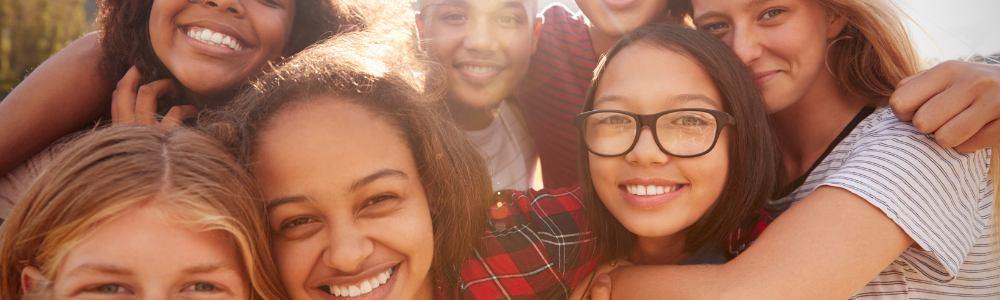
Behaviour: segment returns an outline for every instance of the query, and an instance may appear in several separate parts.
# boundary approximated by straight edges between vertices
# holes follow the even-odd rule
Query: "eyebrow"
[[[186,268],[183,271],[183,273],[192,274],[198,274],[209,273],[220,270],[231,271],[236,271],[229,267],[221,264],[213,263],[209,263],[205,264],[202,264]]]
[[[772,2],[775,0],[751,0],[750,2],[743,6],[742,10],[746,12],[750,12],[761,6],[763,6],[770,2]],[[700,15],[694,16],[693,21],[697,23],[704,19],[716,17],[727,18],[727,16],[720,12],[713,11],[709,11]]]
[[[680,94],[668,98],[667,100],[674,101],[683,102],[687,102],[694,101],[703,102],[711,105],[720,106],[720,102],[703,94]],[[608,102],[615,102],[627,99],[623,96],[611,94],[602,96],[594,100],[593,106],[596,106],[601,103]]]
[[[403,179],[409,178],[406,173],[395,169],[381,169],[356,181],[349,186],[349,191],[352,192],[379,179],[390,177],[395,177]],[[310,200],[308,197],[301,195],[293,195],[291,196],[281,197],[269,200],[267,202],[266,210],[270,210],[278,206],[290,203],[304,202]]]
[[[67,273],[67,275],[72,275],[78,273],[92,272],[97,273],[102,273],[118,275],[131,275],[134,273],[130,270],[122,267],[108,264],[84,264],[75,268]]]

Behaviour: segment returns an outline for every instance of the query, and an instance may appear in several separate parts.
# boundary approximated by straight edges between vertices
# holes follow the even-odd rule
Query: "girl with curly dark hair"
[[[28,77],[0,104],[0,126],[4,133],[0,137],[0,174],[12,175],[14,169],[61,137],[81,128],[99,118],[106,119],[110,116],[118,123],[142,123],[172,126],[193,115],[197,109],[224,104],[253,77],[269,66],[275,64],[320,40],[345,32],[402,26],[381,16],[405,10],[405,5],[394,1],[326,0],[100,0],[96,33],[85,36],[51,58]],[[4,180],[0,185],[0,216],[7,215],[3,202],[13,202],[17,193],[8,193],[5,187],[11,180]],[[113,104],[109,113],[107,103]]]

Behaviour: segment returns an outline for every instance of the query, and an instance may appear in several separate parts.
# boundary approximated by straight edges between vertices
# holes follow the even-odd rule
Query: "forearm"
[[[613,275],[612,294],[618,299],[678,298],[719,299],[844,299],[855,293],[900,255],[913,241],[883,213],[863,200],[843,190],[831,188],[820,188],[810,196],[796,204],[775,221],[753,245],[735,259],[722,266],[654,266],[616,270]]]
[[[112,82],[100,76],[98,69],[101,53],[95,34],[90,34],[74,42],[58,53],[48,59],[19,84],[0,104],[0,174],[5,174],[60,138],[90,124],[108,107],[113,86]]]

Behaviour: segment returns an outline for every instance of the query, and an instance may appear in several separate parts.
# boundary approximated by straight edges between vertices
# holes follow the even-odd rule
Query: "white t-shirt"
[[[993,229],[993,208],[995,197],[989,171],[991,149],[986,149],[970,154],[962,154],[950,149],[945,149],[907,123],[899,121],[889,108],[880,108],[858,124],[807,177],[804,183],[788,196],[768,203],[773,208],[786,208],[794,202],[802,199],[822,185],[841,188],[863,198],[883,212],[907,233],[916,243],[851,298],[881,298],[918,299],[964,298],[1000,299],[1000,253],[994,245],[998,241]]]
[[[527,132],[519,111],[504,100],[498,108],[497,115],[489,126],[481,130],[465,131],[466,136],[476,147],[486,162],[491,176],[492,185],[494,190],[527,190],[531,187],[537,153]]]

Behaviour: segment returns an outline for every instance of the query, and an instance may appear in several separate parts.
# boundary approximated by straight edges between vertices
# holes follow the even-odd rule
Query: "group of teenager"
[[[1000,239],[995,196],[999,174],[991,147],[1000,144],[1000,67],[953,61],[923,69],[891,0],[576,0],[583,13],[576,14],[557,4],[544,9],[534,0],[102,0],[96,33],[82,37],[38,67],[0,103],[0,220],[0,299],[162,299],[424,299],[921,298],[1000,298]],[[545,189],[531,190],[538,160]]]

